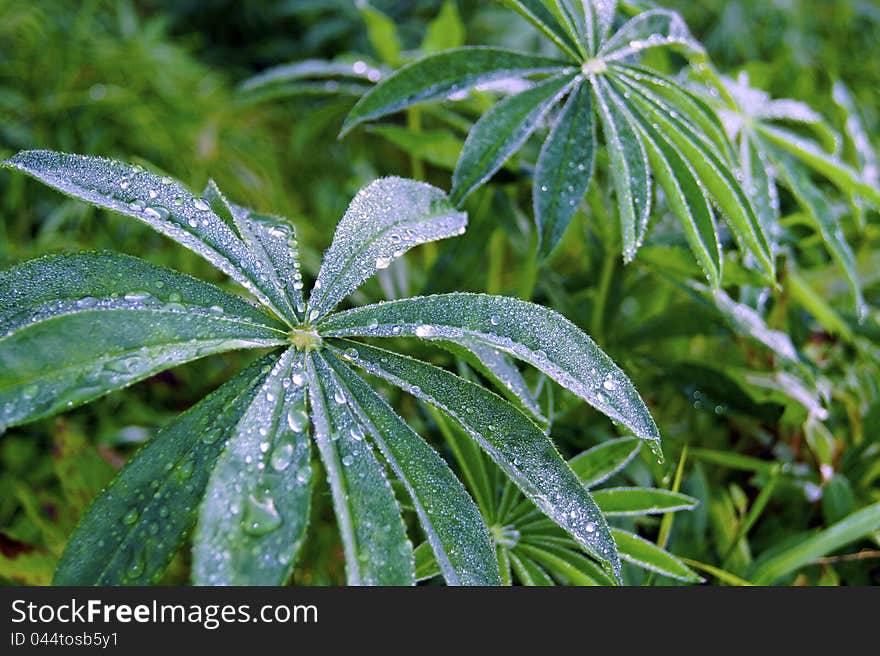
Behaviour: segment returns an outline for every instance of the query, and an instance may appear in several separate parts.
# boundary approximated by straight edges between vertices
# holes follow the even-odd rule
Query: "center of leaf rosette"
[[[289,334],[290,341],[296,349],[300,351],[316,349],[322,345],[322,339],[315,329],[293,328]]]
[[[583,74],[587,76],[592,75],[604,74],[608,70],[606,62],[600,58],[592,58],[584,61],[581,68]]]

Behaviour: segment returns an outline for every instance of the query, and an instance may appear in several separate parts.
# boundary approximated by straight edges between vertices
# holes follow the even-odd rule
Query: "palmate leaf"
[[[454,341],[462,337],[479,341],[531,364],[611,418],[624,424],[659,453],[659,433],[644,403],[626,376],[588,336],[561,315],[540,306],[509,297],[457,293],[407,299],[358,308],[332,315],[321,326],[322,334],[337,336],[387,337],[407,335],[424,339]]]
[[[388,267],[392,261],[416,245],[464,233],[467,220],[466,214],[455,210],[442,192],[428,184],[400,178],[390,177],[377,180],[358,192],[337,227],[332,244],[325,253],[321,267],[308,301],[308,321],[313,322],[323,316],[377,271]]]
[[[352,361],[370,373],[383,378],[442,410],[460,424],[506,474],[542,511],[575,539],[579,545],[604,563],[619,580],[619,566],[615,546],[604,518],[592,498],[562,458],[548,437],[516,408],[491,392],[434,366],[380,349],[355,342],[341,341],[332,343],[348,353]]]
[[[507,76],[556,73],[533,87],[503,99],[482,116],[472,128],[454,171],[452,198],[457,205],[493,175],[522,146],[543,116],[566,95],[570,96],[544,144],[536,166],[533,188],[533,207],[539,235],[539,257],[545,258],[558,246],[590,183],[596,145],[595,122],[601,122],[618,204],[624,260],[632,261],[646,234],[651,207],[653,169],[685,231],[694,255],[714,288],[722,284],[721,257],[712,204],[716,204],[729,223],[742,252],[750,254],[768,282],[774,278],[773,254],[763,226],[734,172],[735,152],[715,111],[707,102],[658,73],[632,65],[631,60],[645,50],[660,47],[673,48],[699,64],[706,58],[704,48],[692,38],[682,18],[675,12],[659,9],[644,11],[608,37],[615,15],[617,2],[558,0],[551,2],[511,0],[505,4],[534,24],[564,53],[556,69],[511,65]],[[365,96],[346,121],[343,133],[358,123],[380,117],[428,99],[443,97],[450,89],[465,90],[486,79],[503,77],[501,70],[482,64],[482,50],[471,65],[465,62],[477,49],[464,48],[417,60],[385,80]],[[497,56],[497,66],[504,66],[503,56]],[[571,88],[562,82],[572,75]]]
[[[203,500],[193,548],[193,582],[199,585],[279,585],[286,582],[305,534],[310,500],[310,450],[304,388],[291,382],[304,382],[302,353],[289,348],[278,360],[263,382],[252,401],[227,438],[223,453],[213,470]]]
[[[0,425],[13,425],[40,418],[89,401],[143,379],[165,369],[211,354],[237,349],[273,346],[286,342],[284,326],[251,305],[208,284],[184,275],[129,256],[103,252],[50,256],[22,264],[0,274]]]
[[[372,446],[363,439],[364,429],[359,419],[348,405],[348,397],[320,353],[313,352],[305,359],[314,436],[329,481],[345,554],[347,580],[350,585],[412,585],[415,580],[415,567],[412,546],[407,538],[399,507],[382,467],[373,454]]]
[[[196,522],[200,503],[214,463],[221,454],[226,439],[234,433],[238,421],[246,414],[277,357],[273,355],[261,359],[177,418],[136,453],[105,490],[94,501],[70,538],[56,570],[54,583],[58,585],[117,585],[123,583],[143,585],[156,582]]]
[[[17,169],[72,197],[78,198],[96,206],[138,219],[204,258],[214,266],[244,286],[281,317],[292,317],[290,303],[276,286],[268,284],[264,264],[249,251],[229,226],[213,212],[207,202],[194,196],[181,185],[168,177],[160,177],[146,171],[142,167],[104,158],[45,151],[24,151],[3,162],[3,166]]]

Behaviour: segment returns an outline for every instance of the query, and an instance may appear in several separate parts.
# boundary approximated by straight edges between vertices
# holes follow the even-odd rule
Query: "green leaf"
[[[303,362],[301,353],[288,348],[265,379],[252,402],[225,441],[225,448],[210,477],[202,505],[193,547],[193,580],[196,585],[282,585],[288,580],[298,551],[305,538],[311,493],[310,449],[305,401]]]
[[[880,187],[880,167],[877,154],[871,143],[871,139],[850,92],[843,82],[836,80],[832,89],[832,96],[836,105],[841,108],[845,116],[846,128],[845,135],[850,143],[863,178],[870,185],[874,187]]]
[[[563,27],[541,0],[499,0],[506,6],[522,16],[549,38],[560,50],[576,60],[580,57],[578,47]]]
[[[510,561],[513,569],[522,583],[527,586],[553,586],[556,585],[543,568],[529,558],[525,557],[520,557],[514,550],[509,553]]]
[[[560,242],[590,184],[594,169],[596,145],[596,133],[591,90],[586,84],[578,84],[572,92],[542,148],[536,167],[533,194],[533,208],[539,236],[539,254],[546,258]]]
[[[774,178],[770,175],[771,165],[765,152],[757,148],[754,141],[754,135],[744,131],[740,138],[740,161],[743,172],[743,180],[744,188],[752,200],[756,215],[763,228],[765,234],[769,236],[772,247],[778,241],[777,236],[780,231],[778,222],[780,211],[778,193]]]
[[[587,42],[589,46],[589,54],[595,55],[605,41],[613,25],[615,15],[617,8],[617,0],[581,0],[585,18],[585,30]]]
[[[427,542],[424,542],[414,549],[415,569],[415,576],[417,583],[440,575],[441,571],[436,561],[431,545]]]
[[[704,580],[680,560],[668,552],[658,547],[654,544],[632,533],[619,529],[612,529],[612,533],[619,546],[621,558],[625,561],[642,568],[675,579],[692,583],[700,583]]]
[[[691,34],[683,18],[676,12],[664,9],[656,9],[643,12],[632,18],[611,36],[599,50],[598,55],[605,61],[623,60],[656,47],[671,48],[690,58],[705,57],[705,49]]]
[[[442,342],[441,346],[456,355],[491,381],[502,394],[520,409],[528,413],[535,422],[542,426],[547,426],[548,420],[543,414],[535,396],[531,391],[519,370],[506,354],[475,340],[460,338],[455,342]]]
[[[320,327],[323,335],[334,336],[392,337],[406,335],[432,340],[456,341],[461,338],[476,340],[531,364],[611,418],[622,423],[659,452],[660,437],[649,411],[628,378],[586,334],[565,318],[552,310],[514,298],[478,294],[455,293],[406,299],[358,308],[330,316]]]
[[[624,77],[617,77],[622,93],[630,93],[631,106],[641,113],[648,123],[655,124],[665,137],[678,148],[683,158],[689,162],[706,190],[724,214],[741,249],[752,254],[768,279],[773,279],[775,270],[769,243],[752,205],[733,172],[708,143],[708,139],[700,136],[679,116],[677,111],[643,85],[632,83]]]
[[[638,115],[631,115],[632,119],[637,125],[644,138],[651,166],[666,196],[666,200],[678,218],[695,258],[713,287],[717,288],[721,286],[723,261],[721,247],[711,203],[694,170],[678,149],[650,124]],[[621,103],[619,96],[616,100]]]
[[[308,302],[308,321],[314,322],[329,311],[377,271],[385,268],[411,248],[420,244],[462,234],[465,230],[467,215],[454,209],[442,191],[427,184],[397,177],[389,177],[377,180],[359,191],[338,224],[331,246],[325,251],[322,264]]]
[[[361,98],[348,115],[343,125],[341,135],[346,134],[358,124],[396,112],[419,103],[446,97],[455,92],[461,92],[482,83],[518,76],[556,72],[571,65],[570,62],[490,47],[466,47],[425,57],[401,68],[384,80]]]
[[[240,90],[247,92],[254,92],[314,78],[320,79],[333,78],[348,78],[370,82],[375,82],[380,78],[381,72],[377,69],[362,62],[333,61],[310,59],[271,67],[241,83]]]
[[[621,516],[655,514],[685,510],[691,510],[699,504],[698,500],[683,494],[661,489],[634,487],[618,487],[599,490],[593,492],[594,498],[606,516]]]
[[[862,293],[861,285],[856,269],[855,257],[852,250],[846,241],[839,218],[835,213],[829,200],[812,181],[807,170],[783,150],[768,144],[771,150],[773,161],[780,176],[806,211],[807,215],[812,221],[821,235],[826,246],[843,271],[851,290],[852,306],[857,316],[863,318],[867,310]]]
[[[128,256],[103,252],[48,256],[22,264],[0,274],[0,425],[14,425],[44,417],[89,401],[174,366],[210,354],[243,348],[257,348],[282,344],[287,336],[281,325],[246,302],[194,278]]]
[[[631,261],[641,244],[646,232],[651,209],[651,176],[648,158],[642,138],[628,115],[611,91],[604,78],[591,75],[590,79],[595,95],[610,163],[611,172],[618,203],[625,262]]]
[[[214,213],[204,200],[196,198],[180,184],[167,177],[160,177],[146,171],[142,167],[104,158],[36,150],[21,152],[4,162],[3,166],[17,169],[68,195],[105,209],[137,219],[196,253],[259,297],[263,302],[284,318],[286,302],[278,288],[263,282],[265,275],[264,266],[245,246],[232,229]]]
[[[549,572],[573,585],[584,586],[609,585],[613,583],[595,563],[573,549],[567,548],[554,543],[546,543],[534,544],[522,542],[516,546],[516,551],[520,552],[540,565]]]
[[[271,355],[258,361],[178,417],[137,452],[104,491],[96,498],[72,535],[58,565],[54,580],[55,585],[115,585],[127,583],[144,585],[157,582],[187,534],[195,524],[200,501],[215,461],[223,450],[225,439],[234,432],[237,422],[248,410],[277,356]]]
[[[445,0],[438,15],[428,24],[425,36],[421,45],[421,50],[425,53],[430,53],[448,50],[463,46],[465,41],[465,28],[458,10],[456,0]]]
[[[374,456],[372,446],[361,437],[365,430],[349,405],[349,399],[333,372],[318,352],[312,352],[306,361],[309,396],[315,440],[329,481],[345,555],[347,578],[349,585],[412,585],[415,581],[415,566],[412,546],[407,538],[399,507],[382,466]]]
[[[522,413],[494,393],[434,366],[380,349],[355,342],[341,341],[333,344],[348,352],[356,364],[442,410],[459,423],[507,475],[547,516],[572,535],[581,547],[607,564],[615,576],[619,576],[616,550],[604,518],[592,498],[562,458],[549,438]]]
[[[761,135],[780,148],[784,149],[820,174],[827,178],[843,191],[860,195],[869,201],[876,207],[880,207],[880,190],[862,179],[861,175],[837,157],[829,154],[821,149],[813,142],[803,138],[791,131],[761,123],[757,128]]]
[[[603,482],[621,470],[632,461],[640,449],[641,443],[638,438],[624,437],[604,442],[578,455],[569,462],[570,466],[586,487],[593,487]]]
[[[500,585],[498,566],[489,532],[477,508],[465,489],[439,455],[360,377],[328,352],[323,356],[338,377],[350,403],[396,475],[407,489],[440,569],[448,585]]]
[[[371,6],[367,0],[356,0],[355,4],[364,20],[367,28],[367,33],[370,43],[383,61],[388,64],[395,65],[399,64],[401,57],[401,44],[394,21],[384,14]]]
[[[562,73],[541,82],[527,90],[506,98],[496,104],[479,119],[468,135],[453,175],[453,187],[450,193],[451,200],[458,206],[476,188],[493,176],[501,167],[526,141],[546,114],[571,87],[577,76],[571,73]]]
[[[780,552],[758,562],[752,580],[759,585],[769,585],[815,560],[851,543],[866,537],[880,529],[880,503],[874,503],[850,515],[844,519],[820,531],[804,535],[802,539]]]
[[[446,130],[423,130],[415,132],[406,127],[390,125],[377,125],[368,127],[369,134],[376,134],[387,140],[411,156],[422,160],[435,166],[451,171],[455,168],[464,140]]]

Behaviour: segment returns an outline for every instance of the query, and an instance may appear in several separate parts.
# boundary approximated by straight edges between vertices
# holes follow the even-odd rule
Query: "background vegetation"
[[[535,143],[467,202],[471,225],[465,237],[409,254],[366,288],[361,301],[434,291],[467,290],[516,295],[551,306],[585,329],[630,376],[649,405],[663,436],[667,461],[661,464],[646,450],[614,481],[621,485],[675,485],[675,464],[681,463],[680,489],[701,501],[697,509],[668,520],[641,520],[631,527],[697,564],[711,582],[868,584],[880,582],[880,533],[870,524],[858,540],[835,541],[823,530],[880,501],[880,374],[877,355],[880,252],[877,212],[869,211],[861,225],[844,197],[827,187],[852,246],[869,313],[859,323],[848,300],[846,280],[787,192],[780,193],[786,247],[777,291],[739,280],[725,280],[730,295],[761,313],[770,328],[790,335],[802,365],[793,367],[686,284],[698,274],[671,221],[659,221],[633,263],[624,267],[607,234],[613,221],[608,179],[599,179],[560,247],[548,261],[535,265],[529,165],[538,155]],[[231,1],[94,0],[75,3],[0,1],[0,159],[26,148],[47,148],[148,162],[199,190],[212,176],[233,200],[287,216],[299,227],[306,275],[311,277],[353,192],[377,176],[392,174],[419,177],[445,189],[467,128],[495,99],[483,92],[441,114],[410,112],[404,121],[358,129],[341,141],[336,138],[344,117],[369,81],[315,79],[277,95],[244,93],[240,83],[270,66],[313,57],[393,67],[415,53],[463,43],[502,45],[532,52],[545,46],[537,31],[499,4],[463,0],[457,3],[459,18],[430,32],[443,3],[374,1],[372,6],[395,23],[400,42],[376,36],[386,23],[364,5],[347,0]],[[0,582],[46,583],[78,515],[130,453],[168,420],[243,367],[251,355],[217,356],[173,370],[61,417],[10,430],[0,438]],[[680,10],[722,73],[748,72],[751,84],[778,97],[805,101],[843,133],[848,117],[831,92],[837,80],[849,88],[871,139],[880,125],[880,8],[869,0],[801,1],[713,0],[698,3],[667,0],[660,4]],[[136,222],[100,212],[8,172],[0,172],[0,269],[50,251],[112,248],[225,285],[207,264]],[[317,493],[308,542],[294,583],[325,584],[344,581],[343,561],[327,490]],[[617,436],[613,427],[595,411],[560,394],[554,400],[553,437],[568,456]],[[443,426],[415,402],[401,397],[397,407],[440,446]],[[185,580],[189,566],[183,554],[169,574],[169,583]],[[797,551],[817,532],[826,547]],[[676,62],[657,58],[650,64],[674,73]],[[631,582],[671,582],[632,574]]]

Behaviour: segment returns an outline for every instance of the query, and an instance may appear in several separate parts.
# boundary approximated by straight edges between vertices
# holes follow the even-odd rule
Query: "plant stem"
[[[593,310],[591,325],[592,338],[602,344],[604,332],[605,317],[611,285],[613,280],[616,268],[617,260],[616,254],[612,250],[608,249],[605,253]]]

